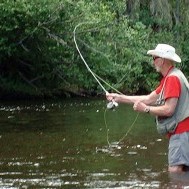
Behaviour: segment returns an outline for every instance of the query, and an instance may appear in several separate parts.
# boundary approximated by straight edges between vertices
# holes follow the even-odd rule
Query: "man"
[[[106,96],[109,101],[114,101],[116,102],[134,104],[132,108],[136,111],[149,113],[152,115],[156,116],[157,124],[157,128],[159,132],[164,134],[166,133],[169,138],[169,149],[168,158],[169,166],[168,170],[171,172],[182,172],[187,170],[189,166],[189,85],[187,80],[181,71],[174,66],[175,62],[180,63],[181,61],[180,57],[175,53],[175,48],[169,45],[165,44],[158,44],[154,50],[150,50],[146,53],[153,56],[153,64],[157,72],[161,73],[163,77],[158,87],[154,91],[147,95],[135,96],[122,95],[115,93],[107,93]]]

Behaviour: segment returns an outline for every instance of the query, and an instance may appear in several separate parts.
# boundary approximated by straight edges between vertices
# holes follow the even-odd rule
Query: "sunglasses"
[[[153,57],[154,62],[156,59],[161,58],[159,57]]]

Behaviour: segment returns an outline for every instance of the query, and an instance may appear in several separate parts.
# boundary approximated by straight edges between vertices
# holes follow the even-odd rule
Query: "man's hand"
[[[147,105],[140,101],[136,101],[138,102],[134,103],[133,108],[135,111],[143,112],[147,112],[145,110],[149,107]]]
[[[106,96],[107,100],[110,101],[116,101],[116,96],[117,98],[119,94],[115,93],[108,93],[107,91]]]

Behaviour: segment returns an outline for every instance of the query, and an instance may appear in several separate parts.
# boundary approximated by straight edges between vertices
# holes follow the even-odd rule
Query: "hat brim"
[[[162,54],[163,53],[156,50],[150,50],[146,53],[149,55],[155,56],[167,59],[171,60],[175,62],[180,63],[181,61],[181,59],[176,53],[172,56],[165,55],[167,56],[165,56]]]

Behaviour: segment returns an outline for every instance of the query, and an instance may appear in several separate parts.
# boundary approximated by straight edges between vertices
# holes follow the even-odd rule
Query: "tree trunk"
[[[168,1],[169,0],[151,0],[150,3],[150,9],[151,13],[154,18],[154,20],[160,27],[164,26],[165,27],[172,28],[173,23],[172,22],[172,8]]]
[[[129,18],[133,20],[138,20],[139,18],[140,4],[140,0],[126,0],[126,16],[127,14]]]

